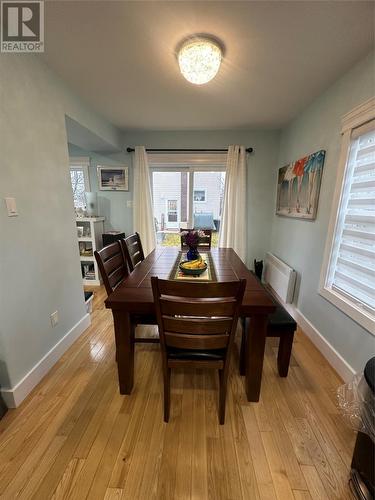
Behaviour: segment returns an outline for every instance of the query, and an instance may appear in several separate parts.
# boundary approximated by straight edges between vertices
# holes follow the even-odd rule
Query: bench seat
[[[282,377],[286,377],[288,373],[294,335],[297,325],[295,321],[285,309],[280,305],[278,305],[276,311],[269,315],[267,330],[267,337],[280,337],[277,362],[279,375]],[[252,320],[249,318],[243,318],[243,329],[241,345],[240,360],[240,374],[245,375],[245,365],[246,339],[248,328],[248,322]]]

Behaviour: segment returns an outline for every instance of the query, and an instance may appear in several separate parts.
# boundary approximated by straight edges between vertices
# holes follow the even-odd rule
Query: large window
[[[225,176],[225,155],[196,156],[195,155],[179,155],[157,156],[150,155],[149,159],[153,201],[154,218],[158,245],[179,246],[180,242],[179,232],[181,228],[208,228],[213,230],[212,244],[217,246],[223,204]]]
[[[88,172],[89,162],[89,158],[70,158],[70,172],[73,195],[74,205],[75,208],[80,208],[84,209],[86,206],[85,192],[90,191],[89,179]]]
[[[343,132],[342,171],[339,176],[331,221],[331,231],[329,235],[321,282],[321,294],[336,305],[371,332],[375,333],[375,119],[371,119],[369,111],[366,107],[360,120],[361,114],[353,113],[354,121]]]

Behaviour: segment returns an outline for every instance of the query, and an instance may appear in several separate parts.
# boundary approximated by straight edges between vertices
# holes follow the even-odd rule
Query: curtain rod
[[[155,153],[164,152],[226,152],[228,151],[227,147],[226,149],[156,149],[150,148],[152,149],[146,149],[146,152],[151,152]],[[126,152],[131,153],[135,151],[135,149],[130,147],[127,147]],[[251,153],[255,150],[249,146],[246,150],[247,153]]]

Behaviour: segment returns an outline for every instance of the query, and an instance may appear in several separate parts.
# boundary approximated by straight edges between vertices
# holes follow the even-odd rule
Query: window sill
[[[375,336],[375,318],[371,314],[354,304],[350,300],[328,287],[324,287],[319,289],[319,294],[338,308],[353,320],[359,324],[365,329]]]

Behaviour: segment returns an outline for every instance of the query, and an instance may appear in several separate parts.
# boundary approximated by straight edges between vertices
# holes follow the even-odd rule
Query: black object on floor
[[[261,279],[262,281],[263,264],[263,260],[257,261],[254,258],[254,273],[260,281]]]
[[[375,493],[375,483],[374,479],[375,471],[375,443],[368,434],[358,431],[355,447],[353,454],[351,468],[351,478],[350,483],[353,491],[358,499],[362,500],[374,499]],[[372,399],[375,392],[375,356],[367,362],[364,372],[364,377],[367,383],[368,397]]]
[[[1,393],[0,394],[0,419],[4,416],[8,409],[5,403],[2,398]],[[1,385],[0,388],[1,390]]]
[[[86,302],[92,297],[93,293],[94,292],[88,291],[84,291],[85,302]]]

